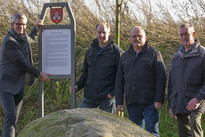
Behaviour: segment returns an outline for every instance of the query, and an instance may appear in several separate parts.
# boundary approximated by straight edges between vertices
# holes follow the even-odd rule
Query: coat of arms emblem
[[[51,12],[50,10],[51,16],[51,20],[52,22],[57,24],[61,22],[63,18],[63,9],[61,8],[51,8]]]

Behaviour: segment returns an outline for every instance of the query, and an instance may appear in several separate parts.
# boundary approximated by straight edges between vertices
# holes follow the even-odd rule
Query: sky
[[[163,18],[161,14],[161,10],[168,10],[170,14],[174,19],[176,21],[181,17],[185,19],[188,19],[186,12],[187,13],[190,15],[193,15],[193,10],[197,10],[198,14],[199,12],[198,16],[201,16],[205,17],[205,9],[202,9],[198,4],[198,2],[202,1],[201,2],[205,3],[205,0],[133,0],[136,4],[131,3],[133,2],[128,2],[130,13],[134,14],[132,15],[137,15],[137,19],[138,18],[143,20],[143,15],[138,8],[142,6],[141,1],[145,2],[147,4],[150,2],[152,10],[157,15],[162,18]],[[91,11],[92,11],[96,13],[99,11],[94,7],[96,7],[95,2],[97,0],[83,0],[85,1],[87,6],[90,7]],[[101,0],[105,3],[109,1],[109,3],[113,5],[115,8],[115,0],[105,0],[107,1]],[[124,2],[127,1],[133,1],[131,0],[124,0]],[[162,5],[159,5],[160,4]],[[180,16],[177,16],[178,15]]]

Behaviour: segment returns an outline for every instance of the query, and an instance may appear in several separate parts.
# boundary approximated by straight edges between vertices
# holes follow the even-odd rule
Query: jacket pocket
[[[153,70],[152,61],[149,59],[143,59],[141,62],[143,66],[142,65],[143,69],[147,70],[151,72],[153,72]]]
[[[20,75],[20,71],[16,68],[11,66],[12,67],[7,67],[7,69],[3,71],[5,76],[9,77],[13,79],[19,78],[17,77]]]
[[[184,97],[184,106],[186,107],[188,105],[189,101],[195,97],[196,93],[190,92],[185,92]]]
[[[129,70],[131,65],[131,62],[129,61],[124,61],[122,62],[123,70],[126,74],[130,71]]]
[[[170,94],[169,99],[171,99],[176,96],[176,94],[178,93],[174,92]]]
[[[132,95],[130,88],[132,88],[128,85],[126,86],[125,87],[125,97],[126,103],[130,102],[131,98],[131,93]]]
[[[176,110],[177,100],[177,93],[176,92],[172,94],[169,96],[169,102],[170,104],[169,105],[172,110]]]
[[[194,98],[196,94],[196,92],[185,92],[185,97]]]

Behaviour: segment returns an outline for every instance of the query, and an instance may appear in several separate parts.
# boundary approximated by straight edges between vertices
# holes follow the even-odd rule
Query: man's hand
[[[172,109],[170,107],[169,109],[169,113],[171,118],[176,119],[176,117],[173,113]]]
[[[154,105],[156,109],[160,109],[162,105],[162,103],[158,102],[154,102]]]
[[[118,105],[117,108],[119,111],[124,111],[124,105]]]
[[[187,110],[192,111],[192,110],[196,110],[199,106],[200,105],[200,101],[198,99],[194,98],[190,100],[187,106]]]
[[[41,72],[39,77],[41,81],[50,81],[49,77],[48,76],[50,75],[44,72]]]
[[[72,87],[70,85],[70,94],[72,94]],[[76,84],[75,89],[77,92],[78,90],[78,86]]]
[[[40,34],[40,29],[42,25],[43,27],[43,20],[39,19],[38,18],[35,24],[36,27],[38,31],[38,34]]]
[[[110,95],[110,93],[106,96],[110,99],[114,98]]]

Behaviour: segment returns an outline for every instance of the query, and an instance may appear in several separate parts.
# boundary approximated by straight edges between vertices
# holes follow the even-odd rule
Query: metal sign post
[[[51,20],[57,25],[46,25],[42,26],[40,35],[39,36],[39,69],[42,71],[50,74],[49,78],[52,79],[71,79],[71,86],[73,90],[72,91],[71,100],[72,108],[76,108],[76,100],[75,81],[76,81],[75,76],[75,40],[76,42],[75,33],[76,28],[75,24],[75,20],[73,14],[69,5],[66,1],[65,3],[45,3],[43,7],[43,9],[41,13],[40,19],[44,20],[44,15],[47,8],[50,8],[51,14],[50,12]],[[44,97],[43,84],[44,83],[39,80],[39,117],[44,117]],[[57,24],[60,23],[63,19],[63,8],[66,8],[67,11],[71,22],[70,24],[61,25]]]

